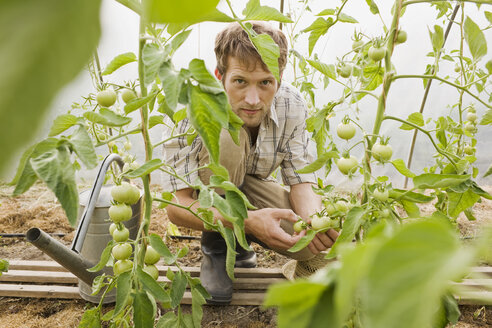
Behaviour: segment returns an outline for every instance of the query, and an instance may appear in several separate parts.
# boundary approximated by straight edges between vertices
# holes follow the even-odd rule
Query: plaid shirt
[[[266,180],[280,166],[284,184],[291,185],[308,182],[316,183],[316,177],[315,173],[307,174],[299,174],[294,171],[304,167],[313,161],[313,157],[308,150],[309,144],[309,137],[306,129],[307,109],[304,101],[298,91],[292,87],[282,84],[276,94],[272,104],[270,112],[260,124],[256,145],[251,145],[251,150],[247,163],[246,173]],[[185,137],[175,138],[164,144],[164,158],[167,164],[172,165],[180,176],[187,174],[198,167],[198,154],[204,146],[199,136],[188,146]],[[189,188],[184,182],[166,174],[163,179],[163,185],[166,189],[177,190]],[[186,119],[180,122],[176,132],[180,134],[187,132],[190,122]],[[196,171],[186,176],[187,182],[192,183],[198,179],[198,175]]]

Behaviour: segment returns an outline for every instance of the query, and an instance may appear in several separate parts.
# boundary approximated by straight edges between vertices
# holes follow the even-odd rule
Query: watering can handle
[[[101,164],[96,178],[90,194],[88,202],[86,206],[79,222],[71,248],[74,252],[80,253],[83,245],[93,212],[95,208],[102,186],[104,182],[106,173],[110,165],[114,161],[116,161],[122,170],[124,164],[123,159],[118,154],[114,154],[114,153],[107,156],[106,157]]]

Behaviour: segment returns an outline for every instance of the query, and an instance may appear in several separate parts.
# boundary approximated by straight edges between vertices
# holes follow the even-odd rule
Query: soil
[[[5,234],[25,234],[31,227],[37,227],[48,233],[62,235],[53,237],[69,246],[74,236],[74,229],[69,225],[65,215],[53,194],[43,184],[36,184],[25,194],[11,198],[12,187],[0,183],[0,233],[5,235],[0,240],[0,258],[10,260],[52,260],[49,257],[27,242],[21,237],[6,237]],[[84,310],[93,304],[80,300],[67,300],[0,297],[0,328],[12,328],[77,327]],[[266,309],[256,306],[207,306],[203,307],[204,314],[202,323],[203,327],[244,327],[257,328],[276,327],[276,309]],[[179,260],[183,266],[199,266],[202,256],[200,251],[199,232],[179,227],[181,235],[195,237],[189,240],[166,238],[166,243],[173,252],[184,246],[189,248],[189,255]],[[461,328],[492,327],[492,306],[459,306],[462,313],[459,323],[452,327]],[[475,205],[474,210],[477,221],[469,221],[465,218],[459,218],[457,222],[463,236],[473,238],[484,224],[492,223],[492,201],[483,200],[483,202]],[[258,257],[258,267],[279,268],[290,259],[255,244],[253,245]],[[169,223],[164,209],[153,208],[150,232],[166,237]],[[484,190],[492,193],[492,186]],[[423,207],[422,211],[430,210],[432,205],[427,208]],[[188,307],[184,305],[184,311],[189,311]],[[156,191],[158,186],[153,186]]]

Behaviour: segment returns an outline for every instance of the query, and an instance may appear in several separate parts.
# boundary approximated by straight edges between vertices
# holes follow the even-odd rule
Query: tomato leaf
[[[97,157],[94,146],[90,137],[84,126],[79,125],[78,129],[70,136],[70,144],[72,145],[73,149],[77,155],[87,168],[91,169],[95,167],[98,163]]]
[[[407,168],[405,162],[401,159],[396,159],[390,162],[401,174],[407,177],[412,178],[416,176],[416,175]]]
[[[133,324],[135,328],[153,328],[154,326],[155,314],[155,310],[154,305],[149,298],[147,292],[143,291],[138,291],[135,295],[133,303]]]
[[[492,163],[489,168],[487,170],[483,177],[486,177],[492,174]]]
[[[326,76],[332,79],[336,79],[336,73],[335,66],[331,64],[327,64],[317,61],[308,59],[307,62],[317,70]]]
[[[420,189],[426,189],[445,188],[457,185],[469,179],[470,175],[445,174],[436,174],[427,173],[414,177],[413,180],[415,188]]]
[[[468,45],[474,60],[477,61],[481,58],[487,54],[487,43],[484,35],[482,31],[478,25],[468,16],[467,16],[465,20],[464,27],[465,39]]]
[[[203,315],[203,310],[202,306],[206,303],[204,296],[201,293],[197,288],[192,287],[191,289],[192,299],[192,314],[193,324],[194,328],[198,328],[202,327],[201,322]]]
[[[142,177],[149,174],[162,166],[162,164],[163,164],[161,160],[156,158],[149,161],[144,164],[136,169],[124,175],[128,178],[131,179]]]
[[[451,217],[455,218],[462,212],[472,207],[481,197],[475,193],[470,189],[462,193],[459,193],[448,190],[447,193],[449,202],[448,205],[448,213]]]
[[[47,152],[37,157],[30,159],[30,163],[33,169],[39,178],[45,182],[49,189],[53,191],[59,201],[67,216],[69,223],[75,227],[79,206],[77,185],[75,179],[75,171],[70,159],[70,154],[66,146],[61,146],[58,148]]]
[[[63,114],[56,117],[52,125],[49,133],[48,136],[55,136],[59,134],[73,126],[77,124],[78,120],[79,119],[75,116],[70,114]]]
[[[153,93],[143,98],[137,98],[130,101],[130,102],[125,105],[124,110],[125,113],[128,114],[140,108],[156,97],[156,94]],[[123,125],[130,123],[128,122],[129,123],[124,123]],[[118,125],[116,126],[120,126],[122,125]],[[128,120],[128,117],[124,117],[127,118]]]
[[[149,242],[152,247],[162,256],[164,261],[167,265],[171,265],[172,264],[176,261],[177,257],[171,253],[167,246],[166,246],[161,237],[156,234],[151,234],[149,237]]]
[[[343,13],[339,13],[338,15],[338,19],[340,22],[353,23],[358,23],[358,21],[354,18],[348,15]]]
[[[348,211],[346,218],[343,223],[343,228],[339,236],[334,243],[331,248],[327,256],[327,257],[332,258],[336,257],[338,249],[340,245],[352,242],[356,234],[363,222],[364,216],[366,213],[362,207],[355,206]]]
[[[434,32],[432,32],[429,28],[429,33],[434,52],[436,53],[440,51],[444,44],[444,35],[442,27],[438,25],[434,25]]]
[[[480,120],[480,125],[491,125],[492,123],[492,109],[489,109],[483,116],[481,122]]]
[[[116,288],[116,302],[113,314],[113,318],[119,315],[121,312],[127,305],[131,290],[132,289],[131,274],[130,272],[123,272],[117,277]]]
[[[8,164],[12,156],[37,133],[47,110],[60,89],[75,78],[86,65],[95,50],[100,34],[99,13],[101,0],[76,0],[72,1],[54,0],[45,1],[28,0],[24,1],[0,1],[0,39],[2,43],[0,50],[0,62],[4,63],[4,67],[0,70],[0,149],[2,149],[2,159],[0,163],[0,173]]]
[[[99,307],[93,307],[93,308],[86,310],[83,315],[78,326],[78,328],[98,328],[102,327],[101,324],[101,311]]]
[[[180,304],[182,298],[186,289],[187,284],[187,280],[186,277],[181,270],[180,270],[176,272],[172,281],[171,288],[171,295],[170,293],[171,301],[171,307],[175,307]]]
[[[301,169],[297,170],[296,171],[296,172],[301,174],[314,172],[322,168],[326,163],[329,159],[335,158],[339,158],[339,156],[337,152],[333,151],[329,151],[324,153],[319,156],[318,157],[315,161]]]
[[[195,58],[190,63],[188,68],[190,72],[192,77],[199,82],[200,89],[205,92],[210,93],[216,95],[225,91],[221,83],[212,75],[208,71],[203,60]]]
[[[309,56],[311,56],[313,50],[315,45],[320,37],[328,32],[328,29],[333,25],[331,17],[329,21],[323,18],[319,17],[309,26],[305,29],[301,31],[305,33],[307,32],[311,32],[309,36]]]
[[[435,197],[422,194],[411,191],[399,189],[389,189],[389,197],[394,199],[398,201],[400,200],[404,200],[409,201],[415,203],[426,203],[431,201],[435,199]]]
[[[105,267],[109,260],[111,256],[111,251],[115,243],[113,240],[110,240],[105,248],[102,252],[101,255],[100,260],[96,265],[91,268],[87,269],[87,271],[92,272],[97,272],[101,270]]]
[[[118,69],[127,64],[132,62],[136,62],[137,60],[136,55],[132,52],[127,52],[114,57],[101,74],[103,75],[107,75],[111,74]]]
[[[169,55],[169,51],[164,48],[159,47],[159,45],[155,43],[146,43],[142,51],[142,59],[144,66],[144,80],[147,85],[153,82],[162,63],[163,63],[167,60]]]
[[[158,115],[157,116],[153,116],[149,117],[149,129],[150,129],[155,126],[160,124],[164,124],[163,117],[164,116]]]
[[[220,234],[221,234],[225,241],[227,246],[226,261],[226,271],[229,277],[234,281],[234,275],[235,257],[237,253],[235,250],[236,246],[235,238],[233,230],[229,228],[223,226],[222,221],[218,220],[217,224],[218,224]]]
[[[306,233],[306,235],[300,238],[300,239],[294,246],[287,250],[290,252],[297,252],[303,249],[312,241],[316,234],[316,231],[314,230],[308,230]]]
[[[378,6],[376,4],[373,0],[366,0],[366,2],[369,6],[370,10],[372,14],[377,15],[379,12]]]
[[[293,21],[289,18],[285,16],[280,12],[276,9],[268,6],[261,6],[259,0],[250,0],[247,4],[243,12],[244,20],[248,20],[250,21],[254,20],[275,21],[286,23],[292,23]]]
[[[407,119],[407,121],[416,125],[420,127],[424,126],[424,121],[423,116],[420,112],[417,112],[410,114]],[[400,126],[400,129],[405,130],[411,130],[415,129],[414,127],[404,123]]]
[[[100,108],[99,113],[90,111],[84,113],[83,116],[84,118],[93,123],[114,127],[120,127],[130,123],[133,120],[129,117],[125,117],[115,113],[111,110],[107,108]]]
[[[278,46],[269,34],[261,34],[257,35],[251,27],[248,34],[250,39],[254,45],[256,49],[260,55],[262,60],[267,66],[271,73],[273,74],[277,81],[280,81],[280,74],[278,64],[278,59],[280,56],[280,51]]]
[[[171,301],[171,299],[167,292],[163,288],[157,281],[153,279],[150,275],[143,271],[140,265],[137,269],[137,276],[139,280],[147,291],[154,296],[157,301],[161,303],[167,303]]]

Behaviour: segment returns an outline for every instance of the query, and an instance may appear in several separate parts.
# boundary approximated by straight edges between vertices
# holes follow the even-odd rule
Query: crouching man
[[[220,136],[220,163],[229,170],[231,181],[242,190],[257,210],[250,210],[245,221],[245,232],[249,240],[296,260],[298,266],[306,272],[313,272],[317,267],[323,251],[332,246],[339,234],[333,230],[318,234],[306,248],[296,253],[287,252],[301,237],[293,233],[293,225],[297,220],[297,214],[308,222],[311,214],[321,209],[321,198],[312,191],[312,186],[316,181],[314,174],[300,174],[295,171],[307,165],[313,160],[308,152],[309,139],[306,129],[307,108],[299,92],[286,84],[280,84],[262,61],[247,35],[237,23],[232,23],[216,36],[215,51],[217,60],[216,77],[222,82],[232,109],[244,122],[240,135],[240,146],[236,145],[225,130]],[[205,230],[202,222],[186,210],[170,205],[167,209],[169,219],[175,224],[203,231],[201,242],[203,256],[200,279],[212,298],[208,303],[219,304],[228,304],[232,297],[232,282],[225,270],[226,245],[220,234]],[[198,136],[189,147],[184,138],[175,139],[165,144],[165,156],[167,163],[172,164],[181,176],[209,162],[209,154]],[[268,33],[280,48],[279,68],[281,76],[287,61],[287,41],[282,32],[265,23],[253,22],[253,29],[259,34]],[[169,176],[164,183],[174,189],[177,200],[180,204],[187,206],[196,201],[196,193],[183,182]],[[236,267],[256,267],[256,254],[252,251],[247,251],[237,246]],[[190,184],[198,177],[207,185],[211,174],[210,170],[201,170],[185,177]],[[289,191],[268,176],[280,166],[284,184],[289,187]],[[216,219],[231,227],[230,223],[214,209]],[[184,133],[190,126],[186,119],[179,127],[179,133]]]

